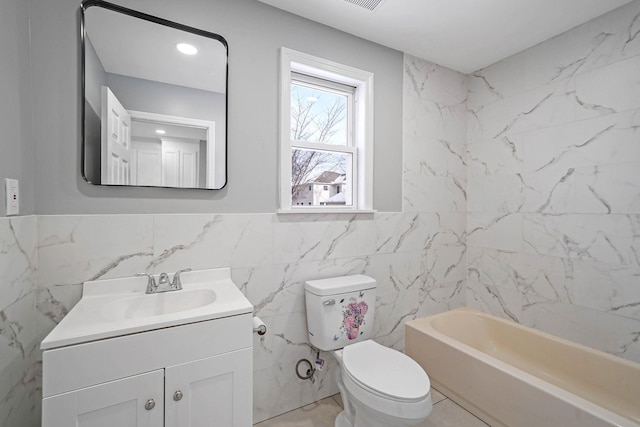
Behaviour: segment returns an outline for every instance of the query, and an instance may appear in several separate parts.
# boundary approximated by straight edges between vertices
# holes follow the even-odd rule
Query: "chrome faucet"
[[[187,269],[182,269],[174,273],[173,279],[171,283],[171,287],[175,290],[180,290],[182,289],[182,285],[180,275],[184,272],[188,272],[192,270],[191,268],[185,268]]]
[[[168,274],[164,272],[159,275],[157,283],[153,275],[146,273],[137,273],[136,276],[147,276],[148,278],[146,293],[149,294],[157,293],[180,290],[182,289],[182,285],[180,277],[181,273],[191,271],[191,268],[188,268],[177,271],[174,275],[173,278],[170,282]]]
[[[147,276],[148,278],[147,286],[146,290],[146,294],[151,294],[156,292],[158,286],[156,282],[154,277],[150,274],[146,273],[138,273],[135,275],[139,277],[143,276]]]
[[[169,277],[167,273],[164,272],[159,275],[157,286],[158,288],[163,287],[164,287],[167,285],[171,286],[169,281]]]

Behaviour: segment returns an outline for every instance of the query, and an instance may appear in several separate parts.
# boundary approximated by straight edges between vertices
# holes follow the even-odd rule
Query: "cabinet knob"
[[[183,393],[179,390],[178,390],[174,393],[173,397],[174,401],[180,401],[183,397]]]
[[[145,409],[147,410],[151,410],[155,407],[155,403],[154,399],[149,399],[145,404]]]

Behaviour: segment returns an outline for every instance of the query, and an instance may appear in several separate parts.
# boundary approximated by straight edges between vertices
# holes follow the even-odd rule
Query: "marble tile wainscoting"
[[[327,362],[325,369],[317,374],[315,383],[299,380],[295,374],[295,364],[301,357],[315,360],[316,354],[307,344],[303,282],[308,279],[362,273],[378,280],[378,293],[375,332],[376,341],[402,350],[404,341],[404,321],[417,317],[448,310],[463,305],[461,282],[448,282],[449,275],[464,279],[465,267],[457,253],[448,253],[447,249],[462,231],[453,229],[435,213],[381,213],[374,215],[306,215],[246,214],[38,216],[38,258],[39,282],[37,306],[42,332],[47,333],[77,302],[81,295],[81,284],[88,280],[129,276],[139,272],[170,272],[187,267],[195,269],[231,266],[233,279],[255,307],[255,312],[268,325],[268,334],[254,341],[254,423],[337,393],[333,373],[335,363],[329,354],[321,354]]]
[[[40,342],[44,336],[37,324],[36,300],[37,216],[25,216],[13,218],[0,218],[0,286],[0,426],[39,426],[39,417],[41,381]]]
[[[467,304],[640,363],[640,70],[640,0],[634,2],[469,76],[468,117],[468,257]]]

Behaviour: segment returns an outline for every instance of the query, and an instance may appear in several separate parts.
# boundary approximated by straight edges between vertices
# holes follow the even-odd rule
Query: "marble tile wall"
[[[38,223],[39,284],[36,301],[41,331],[49,332],[80,299],[82,282],[94,279],[129,276],[139,272],[171,272],[188,266],[195,269],[231,267],[233,279],[255,307],[255,312],[267,324],[269,332],[264,338],[255,337],[254,380],[254,417],[257,422],[337,393],[333,375],[335,364],[329,354],[320,354],[327,361],[325,369],[317,374],[315,383],[299,380],[295,375],[295,364],[301,357],[315,361],[316,354],[307,344],[303,282],[307,279],[361,273],[374,277],[379,281],[375,334],[377,341],[396,348],[403,348],[403,321],[427,314],[444,311],[461,304],[464,264],[460,257],[456,234],[461,232],[446,227],[461,227],[431,215],[411,212],[368,215],[297,215],[249,214],[39,216]],[[431,254],[432,247],[454,248],[436,256]]]
[[[630,4],[469,76],[468,117],[468,217],[467,232],[468,256],[467,304],[483,309],[626,358],[640,362],[640,118],[640,1]]]
[[[0,305],[0,426],[39,426],[39,401],[41,397],[40,359],[39,344],[43,336],[36,323],[37,316],[35,311],[37,246],[36,223],[38,219],[34,216],[10,218],[0,218]]]

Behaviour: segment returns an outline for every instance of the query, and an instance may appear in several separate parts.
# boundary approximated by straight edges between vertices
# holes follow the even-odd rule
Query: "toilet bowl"
[[[399,352],[383,346],[371,340],[366,340],[332,352],[339,364],[340,368],[336,378],[343,398],[343,405],[345,409],[336,421],[336,427],[398,427],[413,426],[425,420],[432,410],[429,378],[422,368],[414,360]]]
[[[405,354],[383,346],[371,340],[375,303],[376,280],[363,275],[349,276],[307,281],[305,285],[305,294],[309,342],[317,349],[332,352],[340,367],[336,372],[336,381],[341,393],[344,409],[337,417],[335,427],[405,427],[414,426],[425,420],[432,410],[429,378],[420,365]]]

